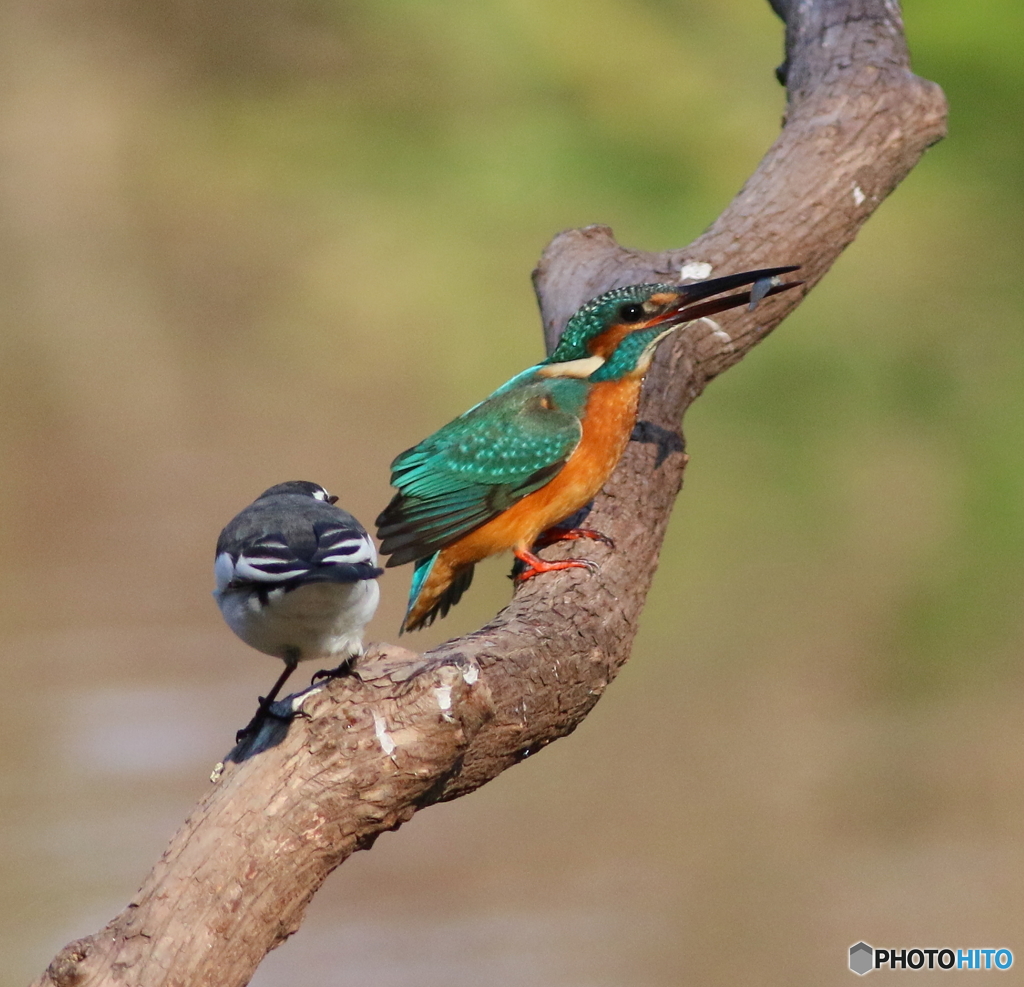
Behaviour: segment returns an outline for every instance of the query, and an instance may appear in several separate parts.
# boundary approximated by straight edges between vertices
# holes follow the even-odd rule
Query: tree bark
[[[638,428],[618,468],[594,506],[587,523],[612,536],[615,549],[587,542],[586,554],[600,563],[599,574],[570,569],[519,585],[511,604],[483,629],[420,655],[389,645],[376,645],[358,662],[355,675],[307,690],[291,701],[301,713],[290,725],[272,724],[247,748],[232,751],[215,787],[184,823],[130,905],[98,933],[65,946],[36,984],[57,987],[104,985],[235,987],[247,983],[265,954],[298,928],[307,903],[332,869],[428,804],[465,795],[540,748],[575,730],[627,659],[686,462],[680,428],[681,415],[712,378],[737,362],[784,318],[829,268],[875,209],[944,132],[946,105],[940,88],[911,74],[897,0],[769,0],[786,25],[786,60],[778,73],[789,89],[784,129],[744,187],[708,231],[687,247],[656,254],[621,248],[604,226],[559,234],[545,250],[534,276],[549,348],[573,311],[584,301],[610,288],[645,281],[676,281],[763,267],[800,263],[805,286],[764,301],[754,312],[734,311],[682,331],[660,349],[644,390]],[[566,557],[572,547],[548,548],[546,557]]]

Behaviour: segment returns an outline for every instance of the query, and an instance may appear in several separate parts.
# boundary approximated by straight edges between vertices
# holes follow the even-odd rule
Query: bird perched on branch
[[[418,629],[447,614],[470,585],[475,563],[510,548],[523,567],[516,577],[520,582],[542,573],[578,567],[597,568],[590,560],[543,561],[531,549],[544,532],[544,543],[582,537],[605,539],[592,529],[553,529],[591,501],[617,465],[634,428],[641,385],[658,344],[677,327],[723,310],[762,299],[799,283],[780,283],[777,276],[797,269],[784,267],[732,275],[689,285],[645,284],[611,290],[584,305],[571,317],[555,350],[546,360],[516,376],[479,404],[393,460],[391,482],[398,492],[377,519],[382,554],[389,555],[388,567],[415,562],[403,632]],[[752,290],[700,303],[716,294],[750,284]]]
[[[351,515],[334,505],[337,499],[316,483],[292,481],[270,487],[231,521],[221,532],[216,548],[214,596],[225,620],[236,635],[255,649],[283,660],[286,667],[266,697],[261,697],[259,712],[240,737],[255,729],[300,661],[321,659],[338,665],[319,676],[343,673],[351,659],[363,653],[362,634],[377,607],[379,596],[377,579],[384,571],[377,567],[374,545],[362,525]]]

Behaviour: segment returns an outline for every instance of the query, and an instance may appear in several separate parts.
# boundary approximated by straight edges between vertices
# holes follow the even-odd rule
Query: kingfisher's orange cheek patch
[[[617,324],[612,327],[592,340],[589,348],[592,354],[607,360],[624,338],[638,327],[637,325]]]
[[[679,295],[675,293],[662,292],[651,295],[649,299],[649,303],[660,308],[675,304],[680,300]]]

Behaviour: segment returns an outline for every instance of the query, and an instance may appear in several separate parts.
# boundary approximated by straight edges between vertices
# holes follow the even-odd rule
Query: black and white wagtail
[[[316,483],[291,481],[270,487],[222,530],[216,548],[214,596],[226,622],[238,637],[257,650],[284,660],[286,668],[266,697],[261,697],[258,715],[239,736],[247,735],[257,726],[300,661],[320,658],[338,664],[333,673],[341,672],[352,658],[363,653],[362,635],[380,600],[377,579],[384,571],[376,566],[375,548],[365,529],[353,516],[333,505],[337,499]]]

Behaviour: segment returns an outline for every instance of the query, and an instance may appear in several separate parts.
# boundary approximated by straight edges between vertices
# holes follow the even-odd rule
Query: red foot
[[[537,575],[549,572],[577,568],[584,568],[595,572],[599,568],[597,564],[589,560],[566,560],[549,562],[541,559],[528,550],[515,550],[514,555],[527,567],[514,577],[517,582],[523,582]]]
[[[563,528],[555,526],[540,534],[534,544],[533,548],[542,548],[561,541],[570,541],[585,538],[599,542],[613,549],[615,547],[612,539],[597,530],[589,528]]]

